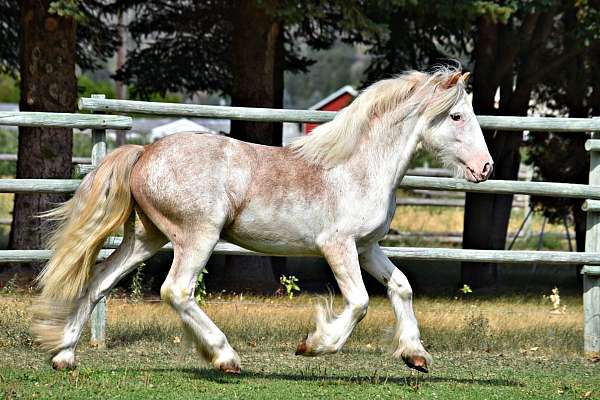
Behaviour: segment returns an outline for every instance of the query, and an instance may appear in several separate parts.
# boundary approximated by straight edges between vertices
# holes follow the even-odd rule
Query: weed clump
[[[464,317],[463,337],[464,339],[463,344],[464,343],[468,350],[477,351],[483,350],[487,352],[491,351],[491,333],[489,320],[482,312],[474,313],[476,312],[471,312]]]

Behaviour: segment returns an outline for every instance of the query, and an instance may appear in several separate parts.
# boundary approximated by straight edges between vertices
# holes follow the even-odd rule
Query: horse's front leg
[[[321,307],[317,310],[316,323],[316,330],[300,342],[296,351],[297,355],[313,356],[338,352],[347,340],[356,324],[366,315],[368,304],[368,295],[362,279],[355,242],[352,238],[336,238],[325,241],[320,247],[323,254],[333,272],[346,303],[341,315],[334,315],[330,306]]]
[[[427,368],[431,361],[431,357],[421,344],[419,329],[412,305],[412,289],[406,277],[383,253],[380,246],[376,244],[360,255],[361,266],[375,278],[387,287],[388,295],[393,307],[397,320],[394,338],[395,346],[394,356],[401,357],[408,366],[423,372],[427,372]]]

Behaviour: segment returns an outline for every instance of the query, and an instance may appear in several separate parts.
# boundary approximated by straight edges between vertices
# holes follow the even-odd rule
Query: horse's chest
[[[389,230],[391,221],[395,212],[395,198],[392,198],[385,206],[373,209],[361,216],[360,221],[360,226],[357,230],[357,243],[362,244],[368,244],[381,239]]]

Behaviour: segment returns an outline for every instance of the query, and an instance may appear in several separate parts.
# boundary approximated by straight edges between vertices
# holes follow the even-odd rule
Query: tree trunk
[[[473,104],[475,113],[479,115],[503,115],[526,116],[534,81],[521,81],[521,76],[528,76],[539,60],[538,53],[530,57],[526,51],[520,52],[517,84],[515,88],[514,63],[518,54],[519,45],[515,41],[519,35],[535,38],[531,42],[536,43],[548,32],[536,28],[546,23],[538,23],[540,15],[530,14],[524,20],[519,34],[507,24],[502,26],[486,17],[480,19],[478,26]],[[466,197],[463,234],[463,248],[504,250],[506,244],[506,237],[513,199],[513,195],[502,195],[467,193]],[[517,180],[521,158],[519,150],[522,140],[522,132],[484,131],[484,136],[494,162],[494,170],[491,179]],[[497,284],[498,268],[496,263],[463,263],[461,270],[461,282],[476,288],[493,289]],[[500,103],[497,110],[494,103],[496,91],[500,87]]]
[[[471,193],[467,195],[465,207],[463,248],[504,250],[506,246],[506,236],[512,207],[513,195],[478,195]],[[486,132],[486,140],[494,162],[493,179],[510,180],[517,180],[521,158],[519,150],[522,140],[523,132]],[[462,281],[476,288],[493,288],[497,283],[497,263],[462,263]],[[514,93],[501,94],[504,98],[507,94],[509,98],[504,106],[501,101],[500,115],[526,116],[531,92],[526,91],[520,93],[517,89]]]
[[[490,249],[503,250],[506,245],[506,235],[513,199],[513,195],[500,195],[468,193],[466,197],[464,223],[463,247],[470,249]],[[493,179],[517,180],[520,161],[519,147],[521,140],[519,133],[498,132],[495,138],[491,138],[489,134],[487,136],[491,154],[495,164]],[[468,284],[474,288],[493,288],[497,282],[497,263],[462,263],[462,282]]]
[[[253,0],[239,0],[234,8],[233,66],[232,106],[283,108],[283,26],[269,11],[278,9],[279,4],[278,0],[261,1]],[[285,273],[285,259],[280,257],[227,256],[222,279],[218,279],[226,289],[235,290],[249,289],[260,292],[271,292],[279,286],[279,276]],[[230,137],[254,143],[275,146],[282,146],[282,123],[271,123],[232,121]]]
[[[585,54],[583,53],[574,57],[566,67],[566,72],[567,84],[565,89],[566,101],[570,118],[585,118],[589,116],[589,111],[584,102],[588,88],[586,77]],[[584,200],[573,199],[572,211],[575,228],[576,252],[585,252],[585,244],[587,229],[587,213],[581,209]],[[589,184],[589,165],[590,153],[585,150],[585,142],[589,137],[586,135],[578,135],[573,139],[575,151],[581,156],[578,159],[587,161],[583,163],[586,167],[582,169],[575,183],[585,184]],[[572,10],[564,14],[563,18],[565,25],[566,34],[570,35],[577,23],[576,11]],[[578,290],[583,290],[583,277],[581,273],[583,265],[577,265],[574,269],[575,277]]]
[[[494,103],[498,82],[491,80],[494,70],[494,61],[497,55],[498,32],[498,26],[488,18],[481,18],[478,25],[478,29],[473,90],[473,105],[475,113],[481,115],[491,115],[498,114]],[[494,225],[493,221],[495,216],[494,212],[495,196],[490,194],[467,193],[464,210],[463,248],[470,249],[491,249]],[[469,285],[474,288],[481,288],[495,285],[497,278],[497,265],[490,263],[471,263],[463,262],[461,268],[461,283]],[[495,163],[492,179],[498,174],[499,166],[497,158],[495,154],[494,131],[484,131],[484,136]]]
[[[127,47],[127,34],[125,28],[125,24],[126,22],[124,16],[123,11],[119,11],[117,19],[118,29],[118,34],[120,41],[120,43],[117,49],[115,70],[118,71],[122,68],[125,63]],[[127,87],[123,81],[115,80],[115,95],[116,99],[127,100]],[[121,146],[126,144],[126,130],[116,130],[116,146]]]
[[[21,5],[21,35],[20,58],[21,96],[20,111],[74,112],[77,92],[75,66],[76,23],[74,19],[48,14],[49,0],[24,0]],[[72,129],[30,128],[20,127],[19,132],[19,140],[17,170],[17,178],[71,178],[72,141]],[[10,249],[43,249],[44,229],[36,215],[53,207],[58,203],[66,200],[67,196],[52,194],[19,194],[15,195],[13,218],[9,243]]]

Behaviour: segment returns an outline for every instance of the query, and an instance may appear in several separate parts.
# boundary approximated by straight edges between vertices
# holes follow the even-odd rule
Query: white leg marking
[[[85,324],[89,317],[96,303],[109,292],[112,287],[140,263],[156,253],[168,240],[161,234],[151,234],[145,231],[142,225],[138,226],[138,231],[134,233],[135,225],[131,218],[125,226],[125,233],[122,245],[106,260],[95,267],[93,276],[84,294],[77,302],[65,323],[63,341],[60,351],[52,358],[52,363],[56,367],[69,360],[68,367],[73,367],[75,362],[74,352]]]
[[[333,272],[346,304],[342,312],[336,316],[328,305],[319,307],[316,316],[316,330],[299,344],[296,354],[310,356],[337,352],[344,345],[357,323],[366,315],[369,298],[361,276],[356,247],[354,242],[350,237],[328,241],[325,245],[321,246],[323,253]]]
[[[206,234],[204,228],[204,237],[189,242],[184,245],[174,245],[175,258],[169,274],[161,288],[161,297],[171,305],[179,314],[187,331],[191,334],[198,350],[203,357],[215,367],[229,373],[240,373],[240,360],[238,355],[228,342],[226,337],[223,333],[205,313],[199,307],[194,297],[197,276],[208,260],[212,251],[218,240],[218,234]]]
[[[403,358],[408,365],[414,367],[423,367],[416,369],[426,370],[427,365],[431,365],[431,357],[424,348],[420,340],[419,329],[412,305],[412,289],[406,277],[383,253],[378,245],[374,245],[360,256],[361,266],[381,283],[387,286],[389,298],[395,313],[397,321],[394,338],[394,356]],[[422,361],[417,358],[422,357],[426,363],[425,367],[418,364]]]

